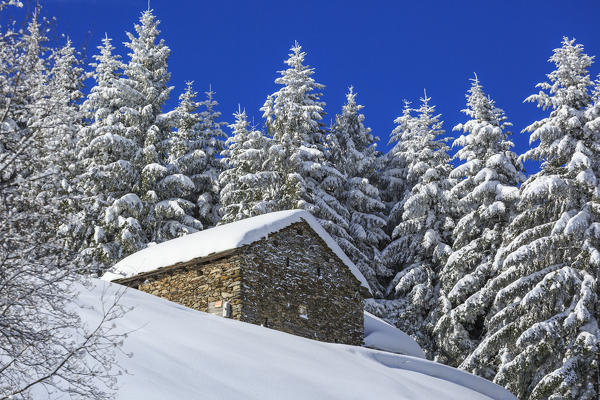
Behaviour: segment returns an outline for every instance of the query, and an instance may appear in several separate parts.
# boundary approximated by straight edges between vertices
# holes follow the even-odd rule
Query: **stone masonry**
[[[249,245],[116,281],[123,284],[201,311],[214,311],[216,307],[228,302],[231,308],[231,318],[322,341],[361,345],[363,338],[363,293],[359,282],[344,264],[307,223],[302,220]]]

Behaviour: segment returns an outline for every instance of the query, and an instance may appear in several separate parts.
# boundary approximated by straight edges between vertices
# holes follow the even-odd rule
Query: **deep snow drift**
[[[387,351],[421,358],[425,359],[425,353],[417,343],[407,334],[381,319],[365,311],[364,316],[364,345],[368,347]]]
[[[512,395],[493,383],[458,370],[418,358],[347,345],[322,343],[254,325],[206,314],[133,289],[128,289],[122,298],[121,304],[136,307],[118,322],[118,327],[131,332],[122,350],[133,353],[133,357],[119,356],[121,365],[131,373],[120,378],[118,398],[129,400],[201,399],[373,399],[377,398],[406,399],[516,399]],[[109,292],[123,287],[95,279],[92,290],[82,289],[80,304],[84,306],[98,305],[103,286],[109,285]],[[99,313],[87,308],[82,310],[83,319],[92,323],[99,318]]]

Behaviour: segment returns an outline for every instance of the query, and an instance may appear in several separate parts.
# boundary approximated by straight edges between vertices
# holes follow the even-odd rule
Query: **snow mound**
[[[425,354],[421,348],[410,336],[383,320],[367,312],[364,312],[364,318],[365,336],[364,341],[366,347],[417,357],[425,359]]]
[[[108,272],[103,275],[102,279],[108,281],[133,276],[212,254],[241,247],[258,241],[294,223],[305,221],[324,241],[331,250],[340,258],[362,285],[370,291],[370,288],[365,278],[337,244],[312,215],[302,210],[289,210],[265,214],[223,225],[188,235],[146,248],[127,257],[119,262]]]
[[[124,353],[133,352],[131,359],[124,354],[118,355],[119,363],[130,373],[119,378],[119,390],[117,399],[139,400],[190,399],[287,399],[322,399],[335,400],[388,398],[399,399],[517,399],[504,389],[486,380],[455,369],[422,359],[354,346],[319,342],[254,325],[206,314],[133,289],[128,289],[120,301],[122,305],[135,308],[117,322],[117,328],[130,332],[123,348]],[[82,289],[80,300],[83,321],[96,321],[101,315],[89,307],[98,309],[102,291],[106,287],[109,294],[123,287],[94,279],[91,290]]]

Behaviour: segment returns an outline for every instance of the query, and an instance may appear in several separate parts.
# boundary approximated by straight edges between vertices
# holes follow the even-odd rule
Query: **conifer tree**
[[[41,155],[43,141],[39,138],[42,134],[42,120],[50,114],[49,105],[50,92],[49,87],[49,66],[47,62],[49,50],[46,46],[48,39],[41,31],[41,25],[37,9],[34,16],[28,23],[26,29],[18,39],[16,33],[12,31],[7,32],[2,41],[2,84],[0,88],[3,92],[0,101],[3,107],[4,113],[2,117],[2,157],[0,157],[0,172],[4,177],[15,175],[14,169],[18,169],[20,174],[31,175],[36,167],[33,159]],[[30,158],[21,156],[30,151]]]
[[[434,115],[435,107],[429,104],[430,98],[425,95],[421,100],[421,105],[416,111],[416,118],[406,112],[400,148],[407,167],[407,179],[417,182],[404,201],[402,207],[402,220],[395,228],[392,235],[392,242],[382,251],[382,259],[387,267],[397,272],[387,289],[387,295],[396,300],[384,301],[370,305],[371,309],[393,323],[416,339],[429,357],[433,356],[432,324],[435,320],[435,309],[439,288],[439,273],[450,252],[451,234],[453,226],[447,196],[452,183],[448,176],[451,169],[445,140],[438,137],[444,133],[439,115]]]
[[[123,162],[117,161],[117,173],[113,176],[122,182],[122,189],[115,194],[96,229],[95,238],[101,245],[105,262],[111,264],[125,256],[143,248],[149,243],[161,240],[161,228],[164,222],[171,218],[171,214],[157,205],[161,200],[159,191],[172,172],[166,166],[167,139],[171,128],[168,118],[162,114],[162,108],[172,88],[167,85],[170,75],[167,70],[167,62],[170,51],[161,38],[157,43],[159,22],[150,10],[142,13],[139,25],[135,25],[136,35],[127,32],[129,41],[124,44],[131,50],[129,62],[124,66],[124,76],[119,79],[119,88],[123,101],[119,109],[119,120],[124,130],[123,135],[127,142],[123,149],[126,153]]]
[[[64,229],[76,236],[73,240],[81,242],[80,261],[91,271],[99,272],[111,265],[114,260],[111,249],[106,244],[106,238],[103,221],[106,208],[135,185],[139,178],[139,173],[131,162],[141,150],[139,144],[127,136],[125,117],[122,109],[128,105],[125,86],[122,77],[123,64],[115,53],[110,38],[105,37],[98,48],[100,53],[94,56],[95,63],[90,64],[94,67],[93,77],[95,82],[81,108],[88,123],[80,129],[79,135],[78,169],[77,186],[83,197]]]
[[[49,123],[52,128],[45,132],[45,139],[47,155],[51,158],[48,163],[60,169],[62,188],[72,191],[74,189],[66,187],[71,184],[65,180],[75,172],[77,133],[82,125],[82,118],[78,102],[83,98],[82,90],[84,77],[83,70],[80,66],[70,39],[68,39],[66,44],[52,55],[51,59],[53,65],[50,71],[51,82],[49,88],[52,94],[52,103],[51,108],[56,111],[52,117],[54,121]]]
[[[383,230],[385,223],[383,216],[385,207],[380,198],[379,191],[372,183],[378,169],[378,153],[376,149],[376,139],[371,133],[371,129],[364,126],[364,115],[359,113],[363,106],[356,103],[356,95],[350,86],[346,103],[343,107],[341,114],[336,116],[336,121],[327,137],[329,151],[328,156],[334,168],[344,175],[344,180],[342,186],[335,195],[338,200],[347,210],[349,214],[349,224],[348,233],[351,239],[348,243],[342,241],[343,249],[357,266],[361,272],[367,279],[376,296],[381,297],[383,293],[383,288],[378,280],[378,276],[387,276],[388,272],[379,261],[379,245],[387,240],[387,236]]]
[[[410,102],[405,101],[402,115],[395,119],[394,122],[397,126],[392,130],[388,144],[393,146],[383,157],[382,162],[383,168],[379,185],[380,185],[382,198],[386,205],[386,234],[391,235],[394,229],[402,220],[402,208],[405,200],[416,183],[415,178],[417,177],[411,175],[411,180],[408,179],[407,166],[407,160],[403,157],[411,155],[404,152],[403,147],[402,138],[403,134],[410,136],[408,131],[413,128],[414,119]]]
[[[250,127],[245,111],[239,110],[234,114],[235,122],[230,126],[233,135],[227,140],[227,148],[222,152],[225,164],[228,168],[222,172],[219,178],[219,182],[221,189],[220,198],[223,215],[220,223],[227,223],[270,212],[275,210],[274,200],[276,192],[277,173],[268,170],[268,151],[271,145],[271,140],[261,132]]]
[[[467,308],[465,301],[485,285],[490,276],[493,260],[502,240],[502,234],[513,216],[518,198],[518,186],[524,179],[521,163],[510,149],[514,146],[508,139],[505,129],[510,126],[503,111],[495,106],[494,102],[484,92],[476,75],[467,96],[467,107],[463,112],[470,118],[466,123],[457,125],[453,129],[465,132],[452,143],[460,148],[454,158],[466,161],[451,172],[450,176],[459,182],[449,191],[457,221],[453,234],[453,251],[440,275],[439,318],[435,326],[436,360],[455,366],[459,365],[478,343],[484,331],[483,323],[487,310],[471,302]]]
[[[593,59],[585,54],[581,45],[566,37],[550,59],[557,68],[548,75],[548,81],[539,84],[540,92],[526,99],[544,109],[550,108],[550,115],[525,129],[531,133],[530,142],[538,144],[523,155],[522,159],[537,159],[543,161],[542,170],[523,183],[520,190],[519,213],[508,228],[505,243],[499,251],[494,264],[494,276],[473,299],[479,302],[490,302],[491,309],[486,319],[487,332],[482,342],[461,366],[506,387],[519,398],[537,399],[560,398],[597,399],[598,395],[598,361],[597,280],[600,257],[598,250],[599,225],[598,180],[598,131],[589,128],[585,114],[591,103],[589,91],[591,84],[588,69]]]
[[[47,95],[42,97],[41,108],[43,116],[37,115],[34,119],[39,126],[40,132],[38,151],[36,153],[37,160],[35,170],[36,179],[30,181],[31,195],[37,196],[37,201],[56,204],[56,217],[52,231],[64,236],[65,230],[65,217],[81,199],[80,194],[74,184],[77,173],[77,134],[82,125],[83,120],[79,102],[83,96],[82,90],[84,75],[71,42],[68,38],[66,45],[52,52],[48,60],[52,65],[48,72],[48,82],[45,88]],[[75,232],[68,232],[67,236],[74,236]]]
[[[165,119],[169,120],[174,129],[168,140],[167,150],[169,158],[166,167],[169,174],[157,184],[157,195],[160,200],[155,207],[155,213],[160,222],[156,234],[156,241],[162,241],[168,240],[203,229],[203,225],[197,218],[197,206],[198,190],[195,183],[196,177],[206,169],[207,157],[202,148],[201,133],[198,128],[200,118],[196,111],[199,105],[195,100],[197,93],[193,91],[191,82],[187,82],[185,91],[180,95],[178,106],[171,112],[165,115]]]
[[[206,155],[207,159],[207,163],[204,171],[200,174],[195,175],[194,179],[199,195],[197,200],[197,204],[199,211],[199,218],[204,226],[215,226],[218,222],[220,218],[219,195],[220,190],[218,185],[219,179],[219,175],[223,172],[224,168],[223,160],[220,156],[224,149],[227,136],[220,127],[227,124],[217,120],[222,114],[214,109],[219,104],[214,98],[215,93],[209,88],[204,101],[200,102],[201,107],[199,127],[201,134],[200,140],[202,149]]]
[[[322,142],[324,131],[321,121],[324,114],[324,103],[320,101],[321,93],[316,91],[323,89],[324,85],[315,82],[312,76],[315,70],[303,64],[306,53],[301,51],[301,46],[296,42],[289,57],[285,62],[290,68],[278,73],[282,76],[276,79],[275,83],[283,86],[280,90],[269,96],[261,109],[270,135],[275,142],[274,164],[281,176],[281,195],[277,203],[277,208],[281,210],[297,208],[305,208],[310,211],[317,210],[310,195],[318,184],[317,178],[313,175],[321,171],[307,170],[303,164],[314,164],[317,169],[324,159]]]
[[[321,95],[318,91],[325,87],[313,80],[314,69],[303,64],[306,53],[302,52],[301,46],[296,42],[289,57],[285,62],[290,68],[279,72],[281,76],[274,81],[283,86],[280,90],[269,96],[262,109],[268,131],[274,140],[269,153],[269,165],[278,175],[278,191],[273,200],[277,210],[301,208],[311,212],[331,235],[339,242],[352,240],[347,232],[349,215],[347,211],[333,195],[343,184],[343,175],[327,163],[325,156],[324,128],[321,122],[324,114],[324,104],[320,99]]]
[[[29,181],[29,188],[32,196],[37,196],[39,201],[44,201],[51,203],[60,199],[57,205],[63,211],[67,201],[66,194],[73,191],[70,183],[74,174],[76,134],[81,122],[78,102],[83,95],[80,90],[83,85],[82,69],[78,67],[78,61],[69,39],[62,48],[53,51],[43,63],[47,65],[41,67],[42,75],[37,83],[41,83],[35,94],[35,103],[31,109],[33,112],[28,122],[35,129],[39,131],[39,135],[32,149],[37,160],[30,171],[36,178]],[[56,231],[61,223],[59,218],[53,231]]]

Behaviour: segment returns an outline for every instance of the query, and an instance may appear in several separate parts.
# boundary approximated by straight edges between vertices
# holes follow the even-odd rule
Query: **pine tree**
[[[215,226],[218,222],[220,218],[219,194],[220,190],[218,185],[219,179],[219,175],[223,172],[224,168],[223,160],[220,156],[224,149],[227,136],[220,127],[227,123],[217,121],[221,114],[214,109],[219,104],[214,99],[214,93],[211,87],[206,94],[206,100],[200,102],[200,106],[204,108],[200,113],[201,148],[207,156],[207,163],[204,171],[193,178],[199,193],[197,203],[199,211],[199,218],[204,226]]]
[[[22,156],[29,151],[37,157],[40,153],[40,149],[42,141],[37,139],[42,135],[41,122],[49,113],[47,100],[50,96],[48,79],[49,69],[47,62],[49,50],[45,47],[48,40],[41,31],[38,11],[28,23],[25,31],[20,37],[14,30],[9,30],[2,39],[2,84],[0,88],[3,92],[0,101],[3,108],[1,145],[2,155],[0,159],[0,171],[5,179],[14,175],[17,168],[20,174],[30,175],[36,167],[34,159]],[[4,6],[12,3],[3,3]]]
[[[324,114],[324,104],[320,99],[321,95],[318,91],[325,87],[313,80],[314,69],[303,64],[306,53],[302,52],[301,46],[296,42],[289,57],[285,62],[290,68],[279,72],[281,76],[274,81],[283,86],[280,90],[269,96],[261,109],[269,132],[273,139],[269,154],[269,167],[278,174],[278,192],[272,200],[277,210],[301,208],[311,212],[331,235],[340,243],[345,241],[350,242],[351,238],[347,232],[349,215],[333,194],[342,187],[344,176],[325,160],[325,130],[321,121]]]
[[[383,168],[379,185],[382,197],[386,205],[386,234],[391,235],[394,229],[402,220],[402,208],[405,200],[416,183],[416,176],[411,176],[411,180],[408,179],[407,166],[407,160],[403,157],[412,155],[409,153],[405,153],[403,149],[402,135],[410,136],[408,131],[413,128],[414,119],[410,102],[405,101],[402,115],[395,119],[394,122],[397,126],[392,130],[388,144],[393,146],[382,158]]]
[[[132,189],[139,179],[139,171],[133,166],[133,160],[141,151],[141,147],[137,141],[128,137],[123,109],[129,106],[126,87],[122,78],[123,65],[116,54],[109,38],[105,37],[99,47],[100,54],[94,56],[95,61],[92,65],[95,69],[93,76],[95,83],[81,107],[88,121],[79,133],[80,140],[78,157],[80,174],[77,179],[78,188],[84,197],[79,205],[79,209],[74,212],[66,228],[75,234],[74,241],[81,240],[83,249],[80,253],[80,262],[87,265],[90,271],[100,272],[110,266],[117,258],[115,246],[108,245],[104,225],[104,216],[107,208],[117,199]]]
[[[123,137],[107,137],[109,142],[115,139],[119,141],[120,153],[116,153],[120,159],[111,165],[116,167],[112,177],[118,182],[110,182],[121,186],[119,191],[115,192],[101,220],[96,226],[94,235],[103,252],[102,260],[109,265],[127,255],[144,248],[148,243],[160,241],[163,224],[172,219],[172,213],[157,204],[162,200],[161,191],[172,174],[166,164],[167,152],[167,141],[171,126],[168,118],[162,114],[162,108],[167,99],[172,88],[168,86],[170,75],[167,70],[167,63],[170,51],[161,38],[157,43],[159,22],[150,10],[142,13],[139,25],[135,25],[136,35],[127,32],[129,41],[124,44],[131,50],[129,62],[124,67],[124,76],[119,79],[118,87],[122,101],[120,105],[118,119],[111,121],[123,129]]]
[[[80,109],[79,102],[83,96],[82,92],[84,76],[71,41],[67,40],[63,47],[52,52],[47,61],[51,64],[47,77],[48,81],[43,90],[47,92],[37,106],[43,112],[37,115],[31,120],[32,124],[39,126],[40,134],[36,154],[37,161],[33,170],[35,178],[29,181],[30,195],[36,197],[37,201],[55,205],[56,213],[52,232],[63,234],[67,232],[64,216],[78,203],[81,197],[73,183],[77,173],[76,165],[77,161],[77,134],[82,124],[83,119]],[[67,236],[73,235],[70,231]],[[78,250],[77,246],[72,250]]]
[[[76,182],[79,191],[83,196],[74,209],[63,229],[72,234],[75,247],[80,246],[78,262],[91,271],[99,272],[109,266],[110,262],[105,256],[105,252],[101,242],[104,237],[103,230],[99,224],[108,205],[122,192],[133,186],[138,176],[130,162],[138,150],[138,146],[131,140],[126,137],[121,108],[125,103],[121,78],[124,66],[117,55],[112,53],[115,49],[107,35],[98,48],[101,54],[93,55],[95,62],[90,65],[95,68],[92,76],[95,82],[81,108],[87,123],[79,130],[78,155],[78,176]]]
[[[268,170],[268,151],[271,145],[271,139],[267,137],[261,132],[249,127],[245,110],[239,110],[234,114],[235,122],[230,126],[233,135],[227,140],[227,147],[223,152],[223,159],[228,168],[222,172],[219,178],[219,184],[221,188],[220,199],[223,215],[220,223],[227,223],[270,212],[275,210],[274,198],[276,191],[277,173]]]
[[[58,169],[61,177],[63,189],[71,191],[75,189],[67,187],[71,184],[65,180],[75,172],[77,133],[81,127],[82,119],[78,102],[84,97],[82,92],[84,75],[71,42],[69,38],[66,44],[51,56],[53,65],[50,71],[51,82],[49,86],[52,96],[51,110],[53,110],[52,121],[45,121],[44,124],[52,127],[44,135],[46,146],[46,152],[49,158],[48,163]]]
[[[508,228],[505,243],[498,253],[494,266],[494,276],[477,295],[479,302],[490,302],[491,309],[486,319],[487,332],[482,342],[461,366],[504,386],[518,397],[532,399],[563,398],[598,399],[598,322],[596,318],[598,305],[597,280],[600,257],[598,250],[599,225],[598,180],[598,130],[587,130],[585,112],[590,103],[589,87],[591,83],[588,71],[593,59],[585,54],[581,45],[566,38],[550,59],[557,68],[547,76],[549,81],[538,84],[540,92],[526,99],[544,109],[551,108],[549,116],[530,125],[526,130],[532,133],[529,142],[538,144],[525,153],[521,158],[542,160],[542,170],[528,179],[521,187],[518,214]]]
[[[518,186],[524,179],[522,167],[515,154],[510,150],[513,145],[508,139],[508,135],[505,131],[511,124],[506,121],[506,116],[483,91],[476,75],[467,96],[467,107],[463,112],[470,118],[466,123],[457,125],[453,129],[465,132],[452,145],[461,147],[454,157],[466,162],[452,170],[450,177],[459,181],[450,192],[451,201],[455,204],[456,224],[453,234],[453,253],[449,258],[440,275],[441,288],[439,301],[440,315],[435,327],[436,351],[436,360],[455,366],[459,365],[478,343],[484,331],[483,323],[487,310],[477,303],[468,301],[469,297],[483,287],[489,278],[494,257],[501,244],[503,232],[513,216],[518,198]]]
[[[421,100],[422,104],[417,110],[418,116],[413,117],[406,113],[405,129],[402,134],[400,150],[407,166],[407,179],[416,181],[415,185],[404,201],[402,207],[402,220],[395,228],[392,235],[392,242],[382,251],[382,259],[387,267],[397,272],[387,288],[387,295],[396,300],[371,303],[369,308],[393,323],[416,339],[429,357],[433,356],[433,345],[431,335],[432,323],[436,320],[435,311],[439,289],[439,271],[450,253],[451,232],[453,227],[447,196],[452,183],[448,176],[451,169],[445,140],[438,137],[444,133],[439,115],[434,115],[435,108],[429,104],[430,98],[425,95]]]
[[[347,210],[350,216],[348,232],[351,238],[350,242],[341,242],[342,247],[368,281],[376,296],[381,297],[384,290],[378,280],[378,276],[387,276],[388,272],[379,261],[379,245],[389,239],[383,230],[385,223],[383,216],[385,207],[380,198],[379,190],[371,183],[378,170],[378,153],[376,149],[376,139],[371,133],[371,129],[364,126],[364,115],[359,113],[363,106],[356,103],[356,96],[351,86],[346,97],[348,102],[343,106],[341,115],[337,115],[335,124],[328,135],[329,160],[336,169],[344,175],[342,187],[334,195]]]
[[[46,49],[44,43],[48,41],[39,30],[41,26],[36,17],[32,20],[22,43],[24,52],[20,57],[25,63],[16,78],[19,82],[12,82],[24,92],[10,94],[12,104],[7,104],[9,110],[13,105],[19,107],[18,102],[24,101],[22,112],[25,118],[19,122],[28,128],[20,132],[26,137],[33,132],[33,136],[28,138],[28,160],[24,160],[22,174],[26,172],[27,178],[19,190],[36,203],[46,204],[52,208],[52,225],[48,228],[54,236],[63,222],[63,214],[72,200],[74,189],[71,184],[75,171],[76,153],[75,155],[76,136],[81,120],[78,102],[82,98],[83,74],[70,39],[61,49]],[[26,97],[17,100],[20,94]]]
[[[179,105],[170,113],[163,117],[170,122],[174,129],[168,140],[167,150],[169,157],[168,162],[165,167],[167,171],[167,176],[157,183],[157,194],[159,200],[153,208],[158,222],[155,240],[161,242],[202,230],[204,225],[197,219],[197,205],[198,191],[194,182],[197,176],[206,169],[207,161],[207,156],[201,149],[201,134],[199,130],[199,116],[196,112],[199,105],[195,100],[197,93],[193,91],[191,82],[187,82],[185,91],[179,96]]]

